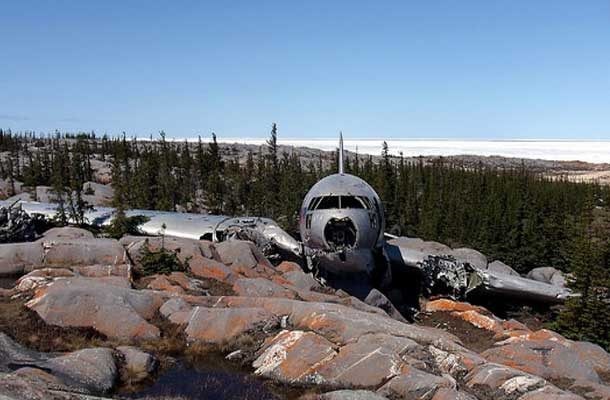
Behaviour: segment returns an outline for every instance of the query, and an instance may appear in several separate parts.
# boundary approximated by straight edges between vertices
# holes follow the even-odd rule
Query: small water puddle
[[[7,289],[12,289],[14,286],[18,278],[17,276],[12,276],[14,277],[0,277],[0,288]]]
[[[216,354],[201,361],[192,361],[184,359],[180,359],[172,366],[161,373],[153,384],[134,393],[123,394],[124,398],[135,399],[151,399],[210,400],[235,400],[239,399],[262,400],[296,399],[305,392],[301,390],[280,387],[267,380],[253,376],[246,371]]]

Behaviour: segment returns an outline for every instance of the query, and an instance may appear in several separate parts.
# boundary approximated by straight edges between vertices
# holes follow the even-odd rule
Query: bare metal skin
[[[462,298],[474,288],[480,293],[492,295],[499,294],[517,299],[532,300],[548,303],[561,302],[572,295],[569,289],[523,278],[480,269],[470,265],[457,262],[450,257],[433,257],[386,242],[385,226],[384,211],[381,200],[370,184],[357,177],[343,172],[343,140],[340,136],[339,171],[318,181],[305,196],[300,212],[299,228],[302,241],[298,241],[283,230],[272,219],[256,217],[237,217],[143,210],[128,210],[127,216],[143,215],[149,219],[138,228],[145,235],[164,235],[217,242],[234,239],[246,239],[254,242],[267,253],[277,250],[303,259],[310,269],[325,271],[338,276],[355,276],[359,279],[372,279],[374,285],[400,287],[404,282],[392,281],[392,270],[397,268],[419,276],[429,289],[441,286],[450,288],[447,294]],[[18,206],[31,216],[38,215],[51,219],[56,215],[57,205],[37,202],[20,202]],[[108,226],[113,220],[114,208],[98,207],[86,213],[86,219],[91,225],[99,227]],[[0,206],[9,207],[6,203],[0,201]]]

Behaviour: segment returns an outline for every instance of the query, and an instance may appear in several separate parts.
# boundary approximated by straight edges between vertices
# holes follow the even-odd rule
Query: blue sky
[[[220,138],[266,137],[272,122],[278,122],[281,138],[334,138],[341,129],[349,138],[543,138],[610,139],[610,1],[565,1],[553,0],[475,1],[247,1],[5,1],[1,2],[0,20],[0,127],[36,131],[90,131],[145,136],[164,130],[172,137],[191,137],[216,131]]]

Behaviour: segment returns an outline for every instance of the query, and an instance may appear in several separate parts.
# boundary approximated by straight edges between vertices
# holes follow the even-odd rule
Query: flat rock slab
[[[43,264],[44,252],[42,245],[39,243],[33,242],[35,243],[20,243],[0,244],[0,276],[6,276],[19,275],[24,273],[24,271],[33,269],[39,267]]]
[[[296,293],[276,283],[264,278],[242,278],[235,281],[233,289],[236,294],[246,297],[277,297],[294,299]]]
[[[45,360],[49,358],[46,354],[34,351],[21,346],[4,333],[0,332],[0,372],[8,372],[11,370],[10,365],[26,365],[30,363]]]
[[[255,332],[267,327],[271,329],[278,325],[274,315],[262,308],[239,308],[235,309],[221,308],[194,307],[189,315],[187,325],[185,330],[188,340],[193,341],[197,341],[210,344],[220,344],[229,343],[240,336],[251,332]]]
[[[375,393],[371,391],[363,390],[336,390],[338,391],[328,392],[323,394],[318,397],[321,400],[387,400],[387,398]]]
[[[66,241],[47,241],[43,242],[45,253],[44,259],[45,265],[71,266],[76,265],[93,265],[97,264],[106,265],[115,265],[129,263],[124,248],[120,245],[118,241],[111,239],[71,239]]]
[[[221,282],[230,284],[234,283],[237,278],[237,274],[232,269],[221,262],[203,257],[196,257],[189,260],[189,268],[191,273],[195,276],[200,278],[213,279]]]
[[[91,278],[67,278],[56,280],[51,284],[37,292],[35,297],[25,305],[38,313],[41,318],[48,324],[66,327],[90,327],[109,337],[128,339],[154,339],[159,337],[159,329],[145,320],[153,317],[163,301],[161,297],[149,292],[135,290],[105,283],[101,279]]]
[[[300,269],[298,270],[287,271],[282,276],[295,287],[299,289],[304,290],[320,289],[321,287],[320,283],[315,279],[311,273],[307,274]]]
[[[118,370],[116,366],[112,350],[107,348],[91,348],[77,351],[58,357],[47,360],[45,363],[39,364],[39,366],[50,370],[53,375],[59,377],[65,384],[79,388],[83,388],[90,393],[107,393],[114,387],[118,377]]]
[[[441,387],[435,393],[431,400],[477,400],[477,398],[472,395],[468,393],[451,388],[447,388]]]
[[[77,239],[94,239],[93,233],[84,229],[73,227],[60,227],[56,228],[52,228],[48,230],[44,233],[42,238],[38,239],[38,242],[57,241],[61,241]]]
[[[523,394],[539,389],[548,384],[544,379],[503,365],[489,363],[477,367],[464,378],[466,384],[474,393],[479,395],[484,398],[490,398],[493,396],[500,398],[511,396],[510,398],[516,398]]]
[[[405,367],[401,375],[392,379],[378,390],[378,393],[389,398],[414,399],[422,399],[431,398],[438,389],[445,388],[452,388],[455,383],[445,378],[428,373],[412,367]]]
[[[296,384],[318,384],[325,383],[323,378],[314,372],[316,367],[337,354],[332,343],[323,337],[312,332],[294,331],[283,331],[266,343],[266,348],[254,362],[255,374],[276,379],[282,382]]]
[[[521,396],[518,400],[583,400],[582,397],[569,392],[564,391],[554,386],[550,385],[547,385],[539,389],[534,390],[525,394]]]
[[[338,354],[327,362],[315,368],[316,373],[322,376],[327,383],[333,386],[349,388],[377,388],[393,377],[401,374],[405,365],[400,356],[400,348],[416,347],[417,345],[408,339],[404,339],[407,343],[402,347],[390,339],[387,346],[383,344],[383,339],[373,340],[365,336],[365,338],[341,347]]]
[[[482,354],[488,361],[509,366],[516,369],[547,379],[560,379],[568,377],[572,379],[585,380],[599,383],[600,380],[591,363],[581,359],[576,352],[558,342],[550,340],[542,341],[525,341],[506,345],[486,350]]]

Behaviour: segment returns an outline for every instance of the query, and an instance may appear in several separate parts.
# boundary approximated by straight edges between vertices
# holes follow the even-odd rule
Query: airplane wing
[[[568,288],[537,281],[518,276],[505,274],[495,271],[482,269],[467,263],[459,262],[449,254],[434,254],[402,245],[400,240],[391,240],[386,243],[384,251],[393,266],[397,265],[417,271],[421,274],[425,288],[431,292],[438,290],[443,290],[456,297],[466,297],[471,292],[486,295],[502,295],[517,299],[535,301],[552,304],[564,302],[567,298],[576,295]]]
[[[146,221],[138,226],[142,234],[154,236],[161,235],[217,242],[230,238],[235,238],[251,240],[261,247],[275,247],[299,256],[303,253],[299,242],[282,229],[272,219],[256,217],[233,217],[218,215],[211,215],[148,210],[130,209],[125,212],[127,217],[141,216],[146,217]],[[40,215],[49,220],[57,217],[57,204],[21,201],[12,206],[21,207],[29,216]],[[88,224],[100,228],[111,225],[116,209],[108,207],[95,207],[94,209],[86,211],[84,217]],[[9,207],[10,205],[5,202],[0,202],[0,206]]]

